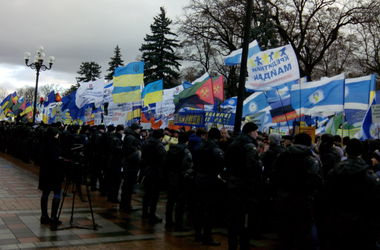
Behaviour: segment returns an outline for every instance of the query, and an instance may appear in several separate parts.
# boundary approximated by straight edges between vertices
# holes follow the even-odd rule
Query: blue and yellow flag
[[[163,81],[162,79],[150,83],[145,86],[142,92],[142,98],[144,102],[144,106],[149,106],[147,105],[161,101],[162,101],[163,89]]]
[[[11,94],[10,94],[5,98],[3,100],[0,104],[0,108],[3,110],[5,110],[5,108],[6,108],[8,104],[11,99]]]
[[[116,68],[113,78],[113,84],[114,86],[112,94],[114,102],[117,103],[123,103],[139,101],[141,100],[141,91],[143,84],[144,62],[131,62],[125,66]]]

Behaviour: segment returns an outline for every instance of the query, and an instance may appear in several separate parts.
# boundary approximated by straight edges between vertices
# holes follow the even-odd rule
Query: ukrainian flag
[[[131,62],[125,66],[116,68],[113,78],[113,82],[114,86],[112,94],[115,103],[123,103],[139,101],[141,100],[141,91],[143,84],[144,62]]]
[[[161,101],[162,101],[163,89],[163,80],[161,79],[162,80],[155,81],[146,85],[142,92],[142,98],[144,102],[144,106],[149,106],[147,105]]]
[[[33,112],[33,107],[32,109],[31,103],[27,102],[25,108],[20,114],[22,116],[23,116],[31,112]]]

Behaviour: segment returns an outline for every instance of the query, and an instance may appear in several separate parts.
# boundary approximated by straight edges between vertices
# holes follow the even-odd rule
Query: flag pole
[[[298,113],[299,117],[299,122],[301,122],[301,107],[302,103],[301,96],[302,93],[300,92],[302,91],[301,86],[301,79],[298,79],[299,87],[299,115]]]
[[[250,32],[251,22],[251,18],[253,6],[253,0],[247,0],[245,17],[244,24],[244,31],[242,51],[241,64],[239,80],[237,99],[236,115],[235,118],[234,131],[235,135],[240,133],[242,117],[243,101],[244,96],[245,92],[245,84],[247,72],[247,66],[248,52]]]
[[[278,89],[279,88],[275,87],[276,88],[276,92],[279,97],[281,105],[282,112],[284,113],[287,124],[288,130],[289,132],[290,128],[289,123],[286,113],[287,112],[284,112],[284,108],[281,96],[278,91]]]

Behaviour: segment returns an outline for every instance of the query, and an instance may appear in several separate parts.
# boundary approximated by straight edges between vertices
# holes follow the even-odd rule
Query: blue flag
[[[265,94],[262,92],[256,92],[254,93],[244,100],[243,105],[243,117],[250,115],[252,115],[258,112],[266,111],[266,110],[270,109],[270,106],[267,101],[266,98]]]
[[[236,97],[232,97],[226,100],[220,105],[221,111],[226,112],[231,112],[235,113],[236,111],[237,101],[237,97],[235,96]]]
[[[370,100],[369,101],[370,95],[370,91],[375,90],[371,88],[373,88],[375,81],[376,83],[376,78],[375,74],[367,76],[349,79],[345,79],[345,99],[344,110],[348,109],[367,110]]]
[[[373,122],[372,117],[372,105],[376,105],[376,99],[374,99],[365,116],[362,125],[362,139],[364,140],[369,139],[373,139],[377,137],[378,137],[378,129]]]
[[[242,51],[242,49],[237,49],[239,50],[232,51],[229,55],[224,58],[224,64],[228,66],[232,66],[237,65],[241,63]],[[249,44],[248,58],[252,57],[255,54],[261,51],[261,50],[256,40],[255,40]]]
[[[55,93],[53,89],[49,94],[48,93],[47,99],[44,103],[44,107],[46,107],[50,104],[54,102],[55,102]]]
[[[312,115],[317,114],[332,114],[343,111],[344,97],[344,74],[342,74],[329,78],[324,78],[318,81],[305,83],[306,84],[296,84],[292,85],[291,90],[291,104],[293,108],[297,110],[300,109],[302,114],[308,114]]]

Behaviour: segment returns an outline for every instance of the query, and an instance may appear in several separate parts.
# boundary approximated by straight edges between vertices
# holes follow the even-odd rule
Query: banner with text
[[[174,114],[174,125],[185,126],[204,127],[205,119],[205,112],[203,111],[188,111],[184,112],[181,112]]]
[[[234,124],[235,119],[235,115],[234,113],[220,112],[211,112],[207,111],[206,113],[205,111],[205,123],[212,124],[229,125],[233,126]]]
[[[289,44],[281,47],[260,52],[249,58],[247,66],[248,72],[248,79],[245,86],[249,90],[262,90],[269,89],[272,87],[280,85],[287,82],[299,79],[299,67],[296,55],[291,45]]]

